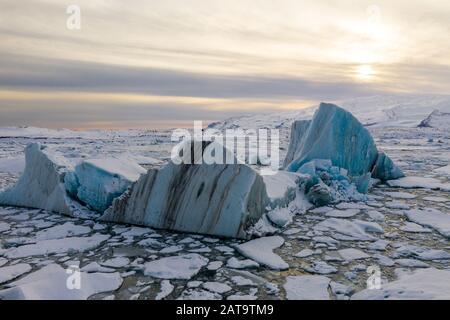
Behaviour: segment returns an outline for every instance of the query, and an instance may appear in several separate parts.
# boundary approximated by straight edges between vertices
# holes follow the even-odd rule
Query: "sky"
[[[80,129],[103,128],[158,128],[191,126],[193,120],[214,121],[242,114],[300,109],[324,101],[338,101],[363,96],[417,93],[448,94],[450,90],[450,2],[445,0],[350,1],[346,0],[129,0],[1,0],[0,5],[0,126],[31,126]]]

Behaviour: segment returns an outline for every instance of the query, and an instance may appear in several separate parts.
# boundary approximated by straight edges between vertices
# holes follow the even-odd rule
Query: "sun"
[[[371,65],[361,65],[357,67],[356,72],[356,77],[363,80],[370,80],[375,73]]]

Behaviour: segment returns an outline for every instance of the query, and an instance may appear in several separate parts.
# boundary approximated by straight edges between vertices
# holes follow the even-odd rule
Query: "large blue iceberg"
[[[341,181],[341,184],[353,183],[356,187],[358,192],[366,193],[369,187],[372,178],[383,180],[397,179],[404,176],[403,172],[399,169],[385,153],[379,152],[370,133],[351,113],[333,104],[321,103],[319,108],[315,113],[311,121],[295,121],[292,127],[290,144],[285,163],[285,167],[287,171],[309,174],[312,177],[306,192],[310,189],[317,191],[320,199],[312,202],[323,203],[328,198],[327,187],[334,181]],[[323,167],[327,160],[331,163]],[[345,168],[345,173],[339,170]],[[313,193],[312,199],[316,198]]]

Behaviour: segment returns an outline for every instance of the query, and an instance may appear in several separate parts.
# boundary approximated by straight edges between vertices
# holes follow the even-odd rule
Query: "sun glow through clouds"
[[[373,78],[373,76],[375,73],[371,65],[361,65],[357,68],[356,73],[357,78],[364,80],[369,80]]]

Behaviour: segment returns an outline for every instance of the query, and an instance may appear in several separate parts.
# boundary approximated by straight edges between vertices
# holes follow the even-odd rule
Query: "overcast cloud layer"
[[[332,101],[377,94],[420,93],[448,94],[450,90],[450,3],[446,1],[370,1],[226,0],[166,0],[162,1],[78,0],[73,1],[49,0],[3,0],[0,4],[0,125],[29,125],[78,128],[105,127],[155,127],[178,126],[193,120],[213,121],[237,114],[300,108],[325,100]],[[66,28],[67,5],[77,4],[81,10],[81,30],[70,30]]]

